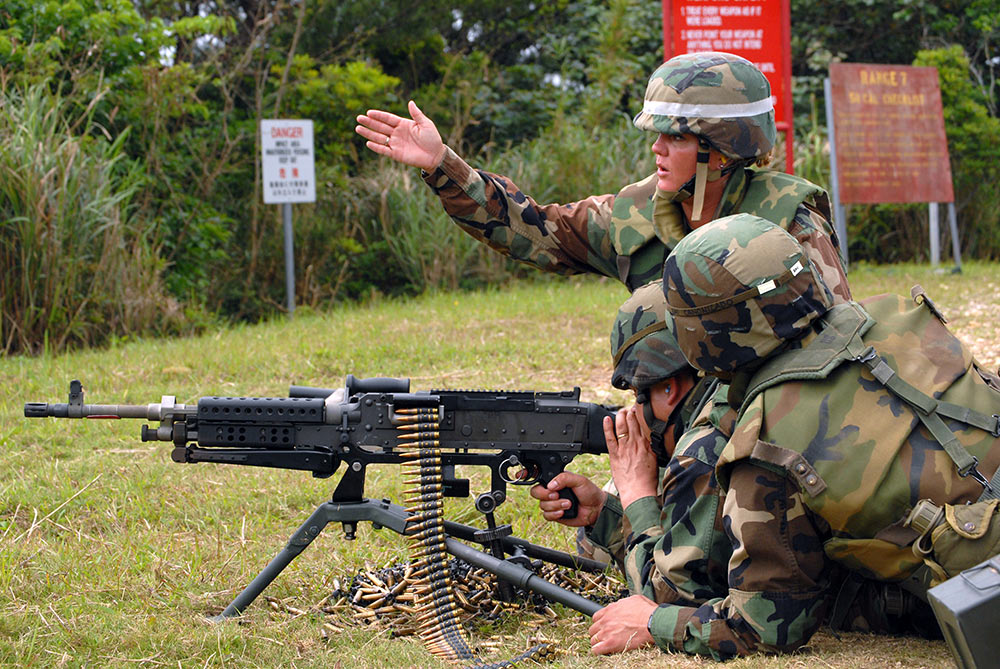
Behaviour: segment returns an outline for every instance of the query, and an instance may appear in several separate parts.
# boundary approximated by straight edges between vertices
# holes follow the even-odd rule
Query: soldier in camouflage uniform
[[[696,380],[693,368],[685,360],[668,325],[660,280],[636,290],[619,310],[612,329],[613,386],[635,392],[638,403],[616,416],[616,426],[608,418],[605,430],[617,496],[601,490],[587,478],[565,471],[547,485],[531,488],[546,519],[586,530],[587,540],[610,553],[625,573],[631,590],[655,608],[655,601],[695,605],[727,592],[726,570],[730,552],[729,540],[722,526],[722,507],[714,470],[718,455],[726,442],[734,415],[723,402],[710,404],[719,384],[713,379]],[[614,603],[594,618],[594,635],[603,639],[594,652],[614,652],[651,642],[648,637],[649,611],[620,610]],[[563,510],[570,505],[557,494],[564,486],[573,489],[580,503],[577,517],[563,520]]]
[[[670,623],[669,642],[661,646],[722,659],[761,650],[788,651],[806,642],[823,619],[838,569],[917,592],[953,574],[934,569],[922,550],[924,540],[938,541],[938,530],[920,535],[913,510],[924,498],[945,509],[946,523],[973,548],[984,530],[1000,527],[996,514],[1000,474],[1000,379],[980,367],[966,347],[945,328],[940,313],[917,286],[912,301],[891,294],[839,305],[802,246],[785,231],[755,216],[738,215],[718,220],[685,236],[665,263],[663,286],[681,350],[696,369],[730,381],[728,398],[739,414],[731,437],[719,458],[716,472],[725,490],[724,521],[732,543],[728,594],[694,608],[664,604],[661,619]],[[965,512],[974,510],[978,519],[955,521]]]
[[[755,213],[787,229],[804,247],[839,301],[851,298],[831,221],[828,197],[824,190],[806,180],[772,170],[749,168],[767,164],[776,135],[770,87],[764,75],[748,61],[732,54],[710,52],[678,56],[661,65],[649,79],[643,109],[633,120],[638,128],[658,134],[651,151],[656,155],[657,172],[612,194],[597,195],[569,204],[539,205],[506,177],[474,169],[443,143],[433,122],[410,101],[411,120],[376,109],[358,117],[357,130],[372,151],[422,169],[426,183],[439,195],[446,211],[466,232],[505,255],[548,271],[568,274],[593,272],[621,280],[631,291],[659,277],[666,255],[685,234],[711,219],[739,212]]]

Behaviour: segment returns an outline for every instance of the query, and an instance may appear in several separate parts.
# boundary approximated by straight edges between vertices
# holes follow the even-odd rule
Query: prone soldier
[[[719,454],[726,443],[734,416],[718,393],[720,386],[713,378],[699,380],[679,350],[667,314],[660,280],[636,290],[619,310],[611,331],[614,387],[633,390],[637,403],[604,422],[615,494],[601,489],[586,477],[565,471],[546,485],[531,488],[546,519],[584,530],[588,543],[609,552],[626,575],[632,597],[615,602],[597,613],[590,630],[592,649],[596,654],[618,652],[653,643],[659,627],[652,615],[658,602],[697,604],[725,594],[730,544],[722,525],[722,506],[714,469]],[[573,490],[580,502],[579,514],[571,520],[561,517],[566,504],[557,491],[567,487]]]
[[[785,231],[762,218],[741,214],[718,220],[685,236],[665,263],[663,286],[680,348],[695,369],[729,382],[728,399],[739,415],[731,437],[719,457],[716,473],[724,491],[724,521],[732,543],[728,594],[696,607],[663,604],[674,634],[664,647],[723,659],[762,650],[787,652],[805,643],[823,620],[843,570],[878,583],[890,583],[917,594],[1000,551],[998,503],[1000,484],[1000,378],[980,366],[965,345],[947,330],[940,312],[918,287],[911,301],[891,294],[839,304],[800,243]],[[941,513],[927,518],[924,509],[938,509]]]

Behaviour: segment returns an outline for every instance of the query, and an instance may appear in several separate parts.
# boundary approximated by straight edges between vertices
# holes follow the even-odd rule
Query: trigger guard
[[[515,454],[503,461],[498,468],[498,472],[501,479],[507,483],[513,485],[534,485],[540,483],[539,473],[536,471],[532,477],[531,470],[516,458]],[[522,479],[514,478],[509,475],[509,469],[514,466],[518,466],[528,473],[529,477]]]

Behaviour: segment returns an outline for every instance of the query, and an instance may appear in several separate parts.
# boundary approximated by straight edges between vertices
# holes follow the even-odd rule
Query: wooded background
[[[194,332],[227,321],[257,321],[283,312],[284,277],[279,208],[260,201],[258,122],[264,118],[311,118],[316,127],[317,202],[295,207],[296,291],[301,307],[320,309],[347,300],[497,284],[515,276],[542,277],[483,248],[455,228],[414,169],[403,169],[366,151],[353,130],[355,116],[372,107],[404,112],[407,99],[415,99],[440,128],[447,142],[474,165],[507,175],[539,202],[568,202],[617,189],[651,172],[650,138],[631,127],[630,118],[640,107],[647,76],[662,59],[661,3],[648,0],[541,0],[530,3],[490,0],[258,0],[190,2],[171,0],[6,0],[0,10],[0,356],[98,345],[138,336]],[[939,71],[964,256],[1000,259],[1000,178],[997,70],[1000,65],[1000,0],[791,1],[796,173],[828,187],[829,166],[821,83],[832,61],[936,66]],[[927,243],[924,206],[854,206],[850,214],[850,258],[877,263],[925,259]]]

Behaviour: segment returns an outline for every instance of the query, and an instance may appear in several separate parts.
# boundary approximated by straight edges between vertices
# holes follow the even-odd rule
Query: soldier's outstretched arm
[[[424,179],[441,201],[447,213],[465,232],[504,255],[546,271],[563,274],[592,273],[618,278],[617,259],[611,236],[612,209],[615,198],[613,194],[594,195],[575,202],[541,204],[527,194],[509,177],[475,169],[449,148],[441,161]]]

